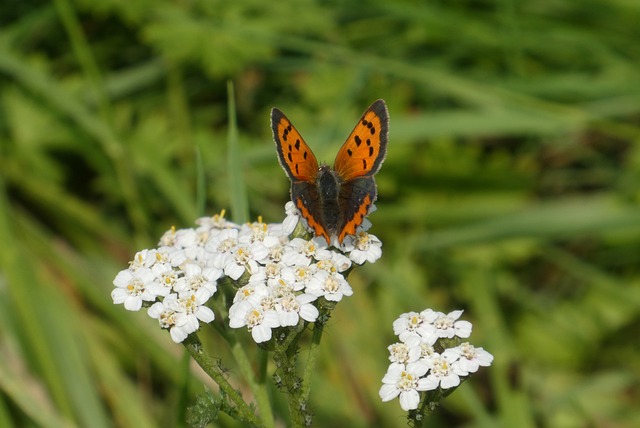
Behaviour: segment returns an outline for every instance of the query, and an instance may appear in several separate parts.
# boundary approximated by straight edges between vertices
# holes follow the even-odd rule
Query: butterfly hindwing
[[[321,199],[318,188],[315,184],[302,181],[292,182],[291,191],[291,198],[303,217],[307,222],[309,226],[313,229],[316,236],[323,236],[329,244],[330,236],[323,223],[323,217]]]
[[[388,113],[387,108],[383,100],[377,100],[367,109],[337,154],[334,164],[334,169],[341,178],[345,181],[364,176],[371,176],[378,171],[385,157],[388,138]]]
[[[341,244],[346,235],[354,235],[358,226],[360,226],[364,220],[377,196],[376,184],[373,177],[361,177],[342,183],[339,196],[339,204],[341,215],[341,222],[338,228],[338,239]]]
[[[318,163],[315,156],[309,147],[304,141],[299,133],[284,114],[278,108],[273,108],[271,114],[271,124],[274,138],[280,163],[291,181],[303,181],[313,183],[317,175],[318,169]]]

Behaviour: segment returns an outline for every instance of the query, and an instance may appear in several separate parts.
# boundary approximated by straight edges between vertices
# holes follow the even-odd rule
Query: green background
[[[381,403],[377,396],[393,337],[391,323],[400,313],[431,308],[447,312],[461,307],[474,326],[471,342],[492,352],[496,359],[445,400],[432,418],[429,426],[540,427],[640,427],[640,2],[633,0],[338,1],[256,0],[233,1],[9,0],[0,3],[0,426],[169,427],[183,424],[185,408],[206,381],[196,369],[189,372],[184,352],[145,312],[131,313],[111,303],[112,280],[137,250],[154,247],[165,229],[191,227],[196,217],[226,209],[229,217],[243,220],[245,200],[250,218],[281,222],[289,184],[278,162],[270,133],[269,110],[276,105],[290,117],[320,159],[330,162],[364,109],[376,98],[386,99],[391,117],[388,156],[377,177],[379,197],[371,231],[383,240],[383,256],[378,262],[355,270],[350,278],[355,294],[339,304],[327,326],[310,400],[316,426],[403,426],[405,417],[397,402]],[[233,382],[238,376],[225,344],[206,326],[201,333],[209,350],[221,357]],[[229,131],[228,82],[235,88],[237,139]],[[281,392],[272,390],[275,412],[284,425],[288,414]],[[234,426],[225,416],[219,426]]]

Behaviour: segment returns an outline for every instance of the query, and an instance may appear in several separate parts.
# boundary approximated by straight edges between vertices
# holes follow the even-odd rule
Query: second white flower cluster
[[[462,378],[477,371],[480,366],[490,366],[494,357],[482,348],[477,348],[465,342],[453,347],[447,347],[442,344],[450,338],[449,342],[470,337],[472,326],[468,321],[458,320],[463,311],[459,310],[446,314],[429,309],[419,313],[413,312],[402,314],[393,324],[394,333],[398,336],[400,341],[389,346],[391,364],[382,380],[383,384],[379,392],[382,401],[389,401],[399,396],[401,408],[406,411],[418,408],[421,398],[419,392],[433,390],[440,388],[444,390],[457,387],[460,383]]]
[[[214,313],[207,303],[217,293],[220,280],[227,277],[236,289],[235,296],[228,312],[230,328],[248,327],[256,343],[268,341],[272,336],[272,329],[297,325],[301,319],[313,323],[320,314],[315,303],[320,297],[335,302],[354,293],[343,274],[354,263],[375,262],[381,255],[381,242],[374,236],[363,231],[345,240],[340,250],[330,249],[323,238],[303,239],[289,237],[301,219],[291,202],[285,208],[287,215],[283,223],[267,224],[261,221],[240,225],[225,220],[223,214],[197,220],[199,227],[178,230],[172,229],[164,234],[157,249],[143,250],[136,254],[128,269],[120,271],[114,281],[115,288],[111,294],[114,304],[124,304],[125,310],[138,311],[146,301],[150,317],[157,319],[162,328],[168,329],[174,342],[181,342],[200,327],[200,322],[209,323],[215,319]]]

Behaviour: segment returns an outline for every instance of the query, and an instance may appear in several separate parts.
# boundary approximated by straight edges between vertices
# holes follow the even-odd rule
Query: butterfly
[[[341,245],[347,235],[354,235],[368,213],[377,196],[377,190],[374,178],[385,158],[388,138],[388,112],[385,102],[379,98],[366,110],[349,136],[338,152],[332,168],[323,163],[319,164],[313,152],[287,117],[277,107],[271,110],[271,126],[280,164],[291,181],[291,199],[316,236],[322,236],[330,245],[336,236]]]

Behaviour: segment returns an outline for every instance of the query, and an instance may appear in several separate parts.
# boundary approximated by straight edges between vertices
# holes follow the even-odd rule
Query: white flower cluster
[[[158,320],[161,327],[169,330],[174,343],[181,342],[190,334],[199,329],[200,322],[208,323],[214,320],[215,314],[206,304],[216,293],[219,280],[227,276],[238,288],[229,311],[229,325],[233,328],[247,327],[258,344],[270,340],[273,328],[297,325],[300,319],[314,323],[319,314],[315,302],[320,297],[336,302],[354,293],[343,274],[354,263],[375,262],[381,255],[381,243],[375,236],[362,231],[346,238],[339,250],[329,249],[323,238],[310,239],[289,238],[300,220],[296,209],[290,201],[285,208],[287,215],[282,223],[266,224],[261,221],[249,224],[238,225],[224,219],[224,211],[219,215],[197,219],[198,227],[178,230],[172,229],[164,234],[157,249],[143,250],[136,254],[128,269],[119,272],[114,281],[115,288],[111,294],[114,304],[123,304],[126,310],[137,311],[147,302],[149,316]],[[242,276],[242,284],[237,283]]]
[[[461,378],[477,371],[480,366],[490,366],[494,357],[482,348],[477,348],[466,342],[454,347],[446,348],[442,345],[442,339],[469,338],[473,326],[468,321],[458,320],[463,311],[459,310],[446,314],[427,309],[419,313],[413,312],[402,314],[393,324],[394,332],[401,341],[388,346],[391,364],[382,380],[383,385],[378,392],[383,402],[389,401],[399,396],[401,408],[406,411],[416,409],[420,401],[419,391],[429,391],[437,388],[446,389],[457,387],[461,383]],[[436,348],[444,350],[436,353]]]

